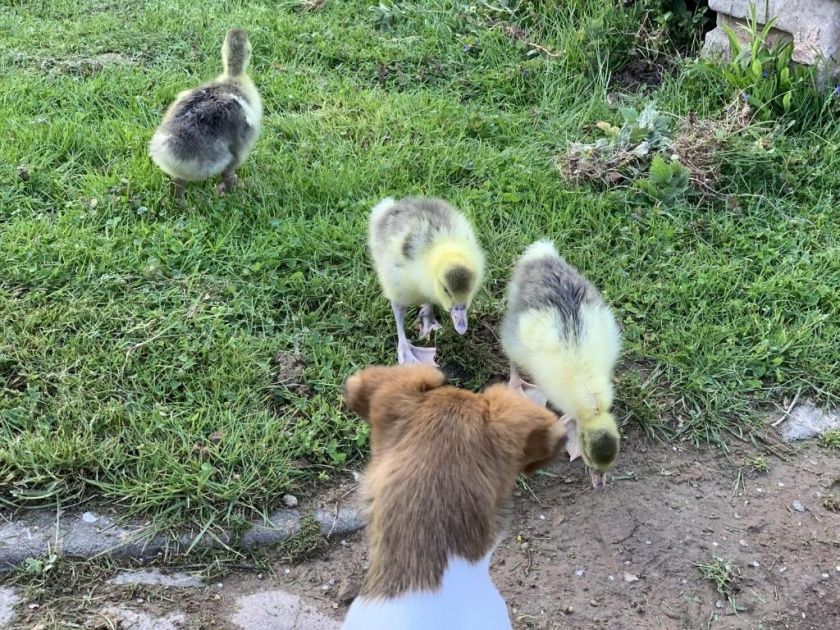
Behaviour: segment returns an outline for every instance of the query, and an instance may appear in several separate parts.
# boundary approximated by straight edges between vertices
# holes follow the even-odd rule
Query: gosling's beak
[[[467,308],[465,305],[454,305],[450,312],[453,323],[456,331],[461,335],[465,334],[468,329]]]
[[[606,473],[601,471],[591,470],[591,477],[593,488],[598,489],[603,489],[606,485]]]

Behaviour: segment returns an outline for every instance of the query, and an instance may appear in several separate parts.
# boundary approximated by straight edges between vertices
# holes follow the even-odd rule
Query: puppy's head
[[[372,454],[376,457],[383,443],[393,443],[398,441],[404,427],[404,422],[417,405],[422,403],[424,394],[443,385],[446,379],[441,371],[429,365],[404,365],[391,367],[374,366],[360,371],[348,378],[344,385],[343,396],[344,403],[368,422],[371,427]]]
[[[504,516],[518,472],[531,471],[550,462],[561,450],[565,442],[565,430],[554,414],[502,386],[492,386],[480,395],[445,385],[442,372],[428,366],[368,367],[347,380],[344,391],[345,404],[366,419],[371,427],[372,455],[361,490],[367,504],[372,563],[362,592],[367,596],[394,596],[413,589],[437,589],[451,555],[477,562],[492,550],[504,528]]]

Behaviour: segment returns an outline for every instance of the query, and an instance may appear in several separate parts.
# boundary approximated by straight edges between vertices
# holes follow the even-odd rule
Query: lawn
[[[504,290],[514,259],[531,240],[547,236],[602,290],[623,324],[625,347],[616,392],[619,419],[658,438],[722,444],[756,428],[761,411],[796,394],[823,403],[836,403],[840,390],[840,126],[831,112],[799,117],[797,110],[759,124],[721,157],[719,194],[702,198],[689,194],[665,205],[642,200],[632,185],[609,187],[563,179],[555,163],[572,141],[592,141],[599,121],[621,124],[616,102],[641,108],[648,103],[675,117],[717,118],[737,94],[718,74],[701,72],[639,23],[643,3],[584,1],[574,3],[435,0],[378,4],[372,0],[311,2],[11,0],[0,15],[0,499],[6,506],[67,505],[97,496],[155,519],[163,528],[188,521],[234,525],[276,507],[284,491],[305,492],[365,458],[368,429],[339,406],[340,383],[359,366],[395,361],[395,331],[388,303],[380,294],[365,249],[367,212],[383,195],[442,195],[470,215],[489,255],[489,277],[473,308],[470,333],[460,339],[449,329],[436,339],[440,356],[464,387],[476,388],[505,374],[506,365],[493,331],[504,309]],[[218,74],[223,31],[234,24],[249,30],[254,49],[252,75],[266,103],[263,135],[241,173],[246,186],[220,199],[209,184],[188,186],[185,207],[172,204],[169,183],[148,158],[145,145],[166,107],[180,90]],[[631,62],[645,59],[667,66],[662,83],[635,91],[618,86],[612,77]]]

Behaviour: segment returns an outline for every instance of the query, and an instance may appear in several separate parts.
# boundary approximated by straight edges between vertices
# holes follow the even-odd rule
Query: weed
[[[759,473],[766,473],[770,471],[770,467],[768,463],[764,457],[760,456],[756,456],[748,460],[748,465],[754,472]]]
[[[740,577],[740,571],[738,567],[732,563],[716,556],[713,556],[712,561],[707,564],[699,564],[695,565],[699,570],[702,578],[710,582],[714,585],[717,592],[732,603],[734,595],[739,589],[738,581]]]
[[[623,121],[620,128],[605,121],[598,122],[596,126],[603,134],[592,143],[572,142],[566,152],[558,158],[557,164],[563,176],[572,181],[593,180],[609,184],[634,180],[647,169],[651,154],[666,150],[671,144],[670,134],[673,118],[658,111],[653,104],[648,104],[640,111],[628,107],[621,110]]]
[[[840,449],[840,429],[831,429],[824,432],[821,437],[820,442],[821,445],[826,448],[836,449]]]
[[[670,206],[682,197],[688,189],[690,178],[689,170],[674,158],[668,161],[660,155],[655,155],[651,162],[647,176],[635,182],[635,187],[649,198],[655,201],[657,205]]]
[[[771,45],[768,38],[776,22],[775,17],[762,26],[758,22],[756,5],[752,2],[745,30],[747,43],[743,46],[738,36],[729,26],[723,26],[728,38],[732,60],[726,64],[713,60],[702,61],[700,67],[711,73],[719,75],[737,96],[751,107],[754,116],[760,121],[780,117],[795,117],[806,120],[817,116],[832,105],[832,98],[817,86],[817,70],[813,67],[791,64],[794,42],[786,41]]]
[[[305,517],[300,520],[300,529],[289,538],[273,548],[273,557],[288,563],[298,563],[310,558],[325,548],[326,540],[321,533],[319,523],[312,517]]]

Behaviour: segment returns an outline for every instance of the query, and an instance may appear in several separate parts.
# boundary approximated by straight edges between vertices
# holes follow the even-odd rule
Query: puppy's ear
[[[347,379],[343,389],[343,400],[348,407],[370,422],[371,401],[378,395],[398,396],[409,393],[426,391],[442,385],[445,381],[444,375],[440,370],[428,365],[403,365],[390,367],[374,366],[364,369]]]
[[[561,452],[567,441],[565,429],[554,416],[549,426],[539,426],[531,430],[527,436],[523,453],[523,472],[529,473],[544,467],[551,463]]]
[[[531,472],[547,465],[561,453],[567,439],[565,427],[552,412],[535,404],[523,395],[515,393],[502,384],[488,388],[483,395],[488,399],[491,417],[501,438],[510,444],[512,449],[519,455],[519,469],[524,472]]]

